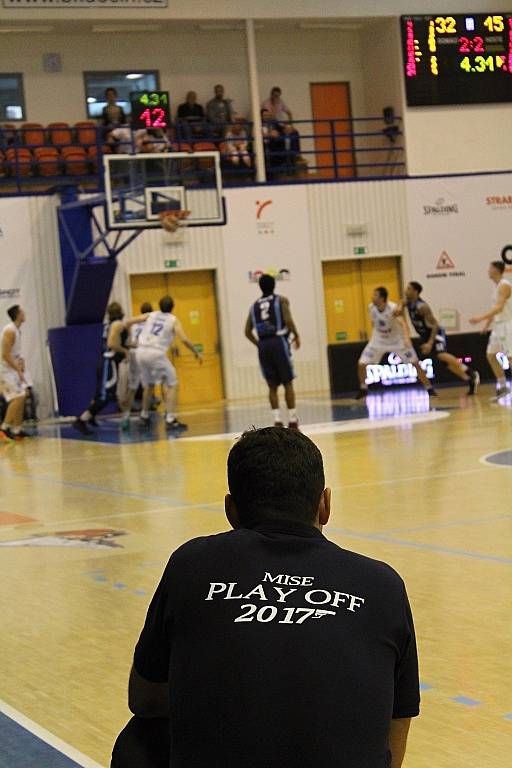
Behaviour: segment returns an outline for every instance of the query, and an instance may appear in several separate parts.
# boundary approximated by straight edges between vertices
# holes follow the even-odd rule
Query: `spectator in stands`
[[[247,132],[244,126],[244,120],[236,120],[233,124],[227,128],[225,134],[224,155],[226,160],[231,164],[237,167],[244,164],[247,168],[251,166],[251,158],[248,151],[248,141]]]
[[[128,121],[123,109],[120,105],[117,104],[117,92],[115,88],[110,87],[105,90],[106,105],[102,111],[102,124],[106,126],[114,126],[125,125]]]
[[[210,130],[213,134],[221,136],[225,133],[226,123],[232,123],[234,116],[232,105],[232,100],[224,98],[224,88],[221,84],[217,84],[214,88],[215,96],[207,103],[206,112],[207,120],[210,125]]]
[[[270,111],[262,108],[261,112],[262,130],[265,158],[265,163],[268,174],[272,175],[273,169],[278,166],[284,164],[284,142],[281,125],[273,119]]]
[[[286,154],[283,160],[285,165],[294,165],[300,157],[300,135],[291,122],[293,118],[291,111],[282,98],[282,92],[280,87],[274,86],[271,90],[270,97],[262,103],[261,109],[269,112],[272,118],[279,126],[285,145],[284,149]]]
[[[179,129],[179,138],[189,141],[203,137],[204,133],[205,112],[203,106],[197,103],[197,95],[195,91],[189,91],[186,96],[186,101],[178,106],[177,117],[177,122]]]

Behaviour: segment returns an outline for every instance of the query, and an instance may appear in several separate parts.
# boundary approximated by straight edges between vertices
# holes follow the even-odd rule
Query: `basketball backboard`
[[[188,226],[218,225],[225,224],[225,214],[222,196],[222,187],[219,152],[202,152],[188,153],[163,153],[127,155],[104,155],[105,188],[108,228],[113,229],[135,229],[161,226],[160,214],[166,210],[186,210],[190,212],[184,223]]]

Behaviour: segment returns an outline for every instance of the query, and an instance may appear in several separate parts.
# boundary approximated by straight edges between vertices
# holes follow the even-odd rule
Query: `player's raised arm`
[[[258,346],[258,343],[254,335],[253,328],[254,328],[251,313],[249,313],[246,322],[245,326],[244,333],[246,337],[250,342],[256,346]]]
[[[293,334],[294,338],[293,342],[296,349],[299,349],[301,345],[300,337],[297,329],[292,317],[290,307],[289,301],[286,297],[281,297],[281,308],[284,322],[289,331]]]
[[[486,321],[488,325],[492,321],[494,317],[502,312],[505,306],[507,301],[511,298],[512,292],[511,286],[505,282],[498,286],[495,305],[487,312],[481,315],[470,317],[469,322],[474,325]]]
[[[202,355],[198,352],[193,343],[189,340],[184,331],[181,323],[176,317],[175,328],[175,334],[179,339],[194,355],[197,360],[201,363],[203,362]]]

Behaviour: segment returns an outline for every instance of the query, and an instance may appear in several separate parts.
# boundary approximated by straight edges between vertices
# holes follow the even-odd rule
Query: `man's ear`
[[[240,527],[239,515],[234,501],[231,494],[227,493],[225,497],[225,512],[227,519],[231,526],[235,530]]]
[[[318,521],[321,526],[323,526],[327,524],[329,520],[331,509],[331,488],[325,488],[320,498],[318,510]]]

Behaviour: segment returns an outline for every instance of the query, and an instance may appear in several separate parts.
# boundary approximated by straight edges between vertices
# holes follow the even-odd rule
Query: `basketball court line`
[[[502,469],[509,470],[512,468],[512,449],[504,449],[500,451],[494,451],[483,456],[478,460],[484,465]],[[505,460],[503,461],[492,461],[490,457],[497,457],[499,456],[503,456]]]
[[[419,423],[429,422],[449,417],[449,412],[443,411],[431,411],[423,413],[372,419],[367,418],[357,419],[341,422],[324,422],[300,425],[302,432],[308,436],[370,430],[378,428],[401,427]],[[182,437],[180,442],[205,441],[232,441],[240,437],[241,431],[200,436]]]
[[[104,768],[96,762],[39,725],[0,699],[0,713],[19,726],[25,731],[32,735],[38,742],[42,742],[70,760],[71,762],[67,764],[70,768],[77,766],[83,768]],[[30,765],[30,755],[25,754],[20,754],[19,767]],[[39,763],[40,768],[43,768],[44,764]],[[62,767],[66,764],[64,760]]]

